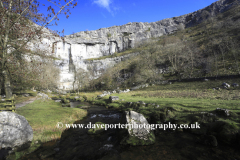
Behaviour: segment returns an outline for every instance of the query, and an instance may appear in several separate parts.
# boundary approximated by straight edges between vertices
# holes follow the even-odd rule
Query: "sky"
[[[78,4],[75,8],[71,8],[70,11],[71,13],[68,18],[63,14],[59,16],[59,21],[57,21],[57,25],[47,27],[53,30],[62,31],[64,28],[64,35],[68,35],[82,31],[86,31],[97,30],[101,28],[107,28],[113,26],[118,26],[126,24],[129,22],[153,22],[168,18],[175,17],[190,13],[206,7],[217,1],[218,0],[77,0]],[[52,5],[46,0],[40,0],[40,2],[44,3],[45,7],[41,5],[39,12],[47,15],[47,6]],[[59,10],[55,6],[55,13]],[[50,24],[54,24],[54,22]],[[64,0],[60,1],[63,2]]]

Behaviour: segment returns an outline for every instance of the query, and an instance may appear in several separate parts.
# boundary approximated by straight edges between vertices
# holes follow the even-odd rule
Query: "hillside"
[[[113,83],[109,86],[131,86],[144,83],[156,83],[163,80],[185,79],[190,78],[227,76],[232,75],[237,75],[240,73],[239,68],[239,60],[240,24],[240,8],[238,4],[230,9],[214,16],[210,16],[210,12],[204,10],[201,15],[206,17],[205,20],[198,24],[178,31],[172,34],[162,36],[157,38],[153,38],[147,42],[139,43],[139,46],[121,53],[116,54],[110,57],[116,57],[131,53],[137,52],[141,53],[139,55],[115,65],[115,67],[109,68],[99,79],[95,81],[96,86],[100,86],[99,82],[104,80]],[[97,58],[102,61],[105,58]],[[90,59],[93,60],[98,60],[96,59]]]

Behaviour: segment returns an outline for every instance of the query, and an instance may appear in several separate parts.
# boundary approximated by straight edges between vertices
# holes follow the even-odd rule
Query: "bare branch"
[[[19,17],[15,19],[12,23],[12,24],[9,29],[9,31],[20,18],[20,16],[21,18],[23,14],[26,10],[27,12],[27,10],[34,1],[35,0],[32,0],[28,6],[23,10],[25,11],[21,11],[23,12],[19,14],[21,15],[17,16]]]

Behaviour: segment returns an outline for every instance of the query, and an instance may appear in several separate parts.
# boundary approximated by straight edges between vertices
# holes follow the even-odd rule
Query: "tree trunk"
[[[3,75],[4,82],[4,86],[6,97],[6,99],[10,99],[12,96],[12,92],[10,84],[10,80],[9,73],[5,70],[4,69],[2,73]]]

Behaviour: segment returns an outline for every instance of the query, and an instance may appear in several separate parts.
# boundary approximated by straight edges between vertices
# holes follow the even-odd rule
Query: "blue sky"
[[[116,25],[123,25],[129,22],[153,22],[168,18],[174,17],[190,13],[203,8],[218,0],[78,0],[78,4],[75,8],[71,9],[71,14],[68,19],[63,15],[59,16],[60,21],[57,21],[58,26],[49,26],[50,29],[55,30],[62,31],[64,28],[64,34],[67,35],[78,32],[83,31],[98,30],[96,29],[110,27]],[[46,14],[46,7],[41,7],[39,12]],[[44,0],[40,0],[48,6],[52,4],[49,3]]]

